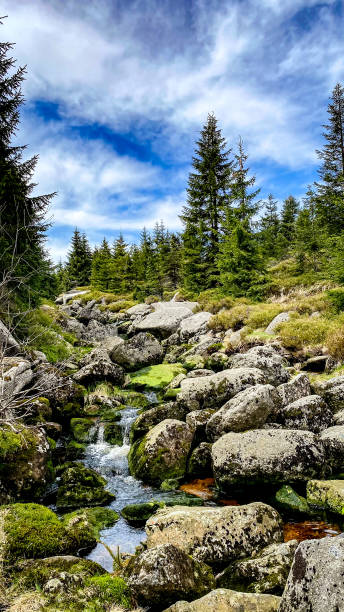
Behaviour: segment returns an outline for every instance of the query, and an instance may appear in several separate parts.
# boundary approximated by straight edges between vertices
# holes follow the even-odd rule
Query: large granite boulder
[[[215,587],[215,580],[210,567],[203,563],[195,560],[173,544],[163,544],[149,549],[131,559],[125,570],[125,576],[140,605],[159,610],[168,605],[182,598],[193,599],[198,597]]]
[[[175,303],[162,304],[158,308],[155,304],[156,311],[149,314],[137,322],[136,320],[133,322],[132,331],[136,332],[150,332],[159,338],[166,338],[175,332],[176,332],[182,320],[192,316],[192,310],[183,304]]]
[[[189,454],[193,437],[193,432],[184,422],[174,419],[166,419],[152,428],[142,439],[138,440],[131,446],[128,459],[131,474],[138,478],[150,483],[160,483],[164,480],[171,478],[177,478],[183,476],[186,470],[187,459]]]
[[[307,540],[300,543],[296,551],[285,589],[280,604],[279,612],[338,612],[344,609],[344,537],[340,535],[336,537],[328,537],[318,540]]]
[[[246,353],[237,353],[231,357],[231,367],[236,368],[256,368],[263,371],[267,382],[274,385],[278,385],[285,383],[289,380],[289,374],[284,365],[284,358],[270,346],[255,346]]]
[[[334,414],[344,409],[344,375],[338,376],[322,382],[315,384],[315,389],[318,394],[323,396],[327,404]]]
[[[231,431],[236,432],[259,428],[263,425],[274,408],[279,399],[276,389],[271,385],[261,385],[257,384],[242,391],[229,401],[211,417],[207,425],[207,435],[209,439],[215,441],[224,434]]]
[[[74,381],[80,384],[85,385],[98,381],[103,381],[105,380],[119,386],[123,384],[125,378],[125,374],[123,368],[116,364],[111,362],[109,358],[101,358],[92,360],[89,364],[84,366],[72,376]]]
[[[320,433],[334,424],[333,414],[321,396],[317,395],[309,395],[299,399],[288,405],[280,408],[274,422],[282,424],[283,428],[292,429],[307,430],[316,433]]]
[[[311,395],[311,387],[309,379],[307,375],[303,374],[299,374],[292,379],[288,382],[280,385],[277,388],[280,398],[280,405],[285,406],[301,398],[306,396]]]
[[[279,514],[272,507],[260,502],[255,502],[247,505],[239,506],[190,508],[182,506],[157,510],[159,511],[146,522],[147,544],[148,549],[163,544],[178,542],[178,546],[193,558],[211,565],[225,565],[241,557],[246,557],[272,543],[282,542],[282,523]]]
[[[43,363],[36,369],[34,385],[36,392],[48,399],[52,408],[62,415],[66,405],[73,406],[73,415],[77,417],[77,407],[79,407],[79,415],[83,414],[84,397],[82,388],[78,385],[68,376],[63,376],[58,369],[48,364]]]
[[[130,433],[131,441],[134,442],[145,435],[148,431],[161,422],[167,419],[173,419],[184,422],[187,414],[187,409],[175,402],[170,402],[165,404],[155,406],[147,410],[140,414],[132,425]]]
[[[198,404],[198,408],[214,408],[223,406],[229,400],[241,391],[254,385],[266,383],[266,378],[262,371],[256,368],[244,368],[228,369],[206,377],[187,378],[181,381],[181,391],[178,395],[178,402],[193,403],[193,409],[196,409],[195,402]]]
[[[279,608],[280,597],[269,595],[255,594],[239,592],[227,589],[223,589],[219,588],[211,592],[199,599],[189,603],[185,601],[179,601],[164,611],[167,612],[277,612]]]
[[[61,468],[61,475],[59,481],[59,486],[57,496],[56,506],[59,510],[63,510],[91,506],[99,506],[108,504],[116,497],[105,489],[106,480],[94,470],[86,467],[81,463],[71,463],[66,465],[65,469]]]
[[[280,324],[285,322],[289,320],[290,316],[289,312],[282,312],[275,316],[271,322],[269,324],[265,330],[265,333],[273,335]]]
[[[337,425],[327,428],[321,433],[320,437],[325,447],[328,466],[334,471],[338,472],[343,471],[344,467],[344,425]]]
[[[230,433],[226,434],[216,441],[212,448],[212,457],[215,480],[221,489],[227,490],[234,485],[256,485],[260,483],[273,484],[286,482],[305,481],[321,475],[324,467],[325,455],[323,444],[313,433],[295,430],[286,430],[273,429],[269,430],[253,430],[242,433]]]
[[[204,333],[207,329],[207,324],[211,317],[212,317],[211,313],[202,311],[191,316],[183,320],[182,321],[179,328],[179,336],[181,342],[187,342],[191,338],[200,334]]]
[[[32,364],[26,359],[19,357],[2,357],[1,360],[0,385],[0,400],[2,405],[2,409],[5,410],[9,400],[17,396],[30,384],[33,379],[33,372],[31,368]]]
[[[162,361],[163,355],[163,349],[159,341],[151,334],[142,332],[138,334],[120,344],[114,348],[110,355],[112,360],[126,369],[130,371],[137,370],[144,367],[156,364]]]
[[[0,319],[0,350],[1,354],[5,356],[14,355],[20,353],[20,348],[19,344],[15,339],[9,330]]]
[[[257,593],[267,593],[281,595],[284,589],[298,543],[296,539],[280,544],[272,544],[255,554],[250,558],[236,561],[226,568],[216,579],[218,586]]]

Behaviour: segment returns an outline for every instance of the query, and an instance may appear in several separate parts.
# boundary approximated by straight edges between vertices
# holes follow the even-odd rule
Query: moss
[[[277,506],[284,510],[296,512],[301,513],[309,513],[310,509],[306,499],[295,492],[293,488],[289,485],[284,485],[276,492],[275,499]]]
[[[72,440],[67,444],[66,451],[66,460],[69,461],[73,461],[73,460],[82,458],[85,454],[86,444],[83,444]]]
[[[3,549],[3,558],[6,566],[10,566],[14,562],[21,558],[37,558],[56,555],[74,551],[75,547],[69,533],[53,511],[45,507],[38,504],[31,503],[23,504],[17,503],[10,506],[3,506],[1,510],[3,512],[4,522],[5,543]]]
[[[344,516],[344,484],[343,480],[331,480],[327,481],[311,480],[307,483],[307,500],[309,504],[332,512]]]
[[[67,572],[80,578],[88,578],[107,573],[100,565],[90,560],[68,556],[57,556],[36,560],[31,560],[20,561],[14,568],[14,573],[12,577],[13,583],[12,589],[16,592],[28,589],[42,588],[48,580],[58,577],[61,572]]]
[[[70,428],[74,438],[79,442],[84,443],[82,442],[87,442],[91,441],[91,435],[90,437],[91,430],[94,426],[94,420],[90,418],[72,418],[70,422]]]
[[[156,389],[160,389],[166,386],[179,374],[186,374],[185,370],[179,362],[174,364],[161,364],[147,367],[131,374],[130,373],[131,386],[139,388]]]
[[[104,440],[110,444],[115,445],[121,446],[123,443],[123,437],[122,430],[119,424],[117,423],[106,423],[104,429]]]
[[[183,361],[183,365],[186,369],[188,371],[196,369],[201,369],[205,367],[205,358],[200,355],[193,355],[189,356],[186,356],[184,360]]]
[[[144,525],[149,518],[159,509],[164,507],[166,505],[162,502],[156,501],[152,501],[144,503],[136,504],[131,504],[125,507],[121,511],[122,515],[128,523],[134,526],[140,526]]]
[[[161,483],[160,488],[163,491],[171,491],[176,490],[179,488],[180,484],[180,479],[166,479]]]
[[[58,470],[61,475],[61,483],[58,490],[57,497],[57,508],[63,510],[81,507],[104,505],[111,502],[116,497],[105,489],[106,480],[95,471],[90,468],[86,468],[82,463],[75,463],[62,466]]]
[[[86,584],[96,591],[92,598],[94,602],[94,598],[99,605],[110,604],[113,606],[116,604],[126,609],[131,609],[132,607],[131,596],[130,591],[124,579],[118,576],[104,575],[90,578]],[[98,610],[103,610],[106,608],[102,607]]]
[[[47,440],[49,444],[51,450],[57,449],[56,448],[56,441],[49,437],[47,437]]]
[[[168,389],[164,396],[164,400],[172,400],[176,398],[178,394],[181,390],[181,388],[176,388],[174,389]]]
[[[82,529],[77,527],[78,523],[87,523],[88,531],[91,535],[91,542],[92,544],[99,540],[100,531],[104,529],[112,526],[118,521],[119,517],[118,513],[112,509],[99,507],[93,507],[91,508],[86,508],[69,513],[63,516],[62,521],[66,528],[68,529],[72,526],[74,538],[77,531],[82,535]],[[88,540],[90,539],[87,534]]]
[[[5,459],[9,455],[14,455],[18,451],[22,449],[23,445],[23,438],[19,435],[8,429],[2,429],[0,432],[0,459]]]

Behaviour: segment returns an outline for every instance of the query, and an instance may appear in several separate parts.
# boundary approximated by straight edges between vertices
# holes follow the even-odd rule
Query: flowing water
[[[97,441],[87,447],[84,462],[86,466],[94,469],[104,477],[107,481],[106,489],[115,494],[117,498],[108,506],[119,513],[127,504],[141,503],[157,498],[161,499],[167,494],[145,485],[129,474],[128,461],[127,457],[130,447],[129,442],[130,428],[137,416],[138,408],[128,407],[121,411],[121,419],[120,424],[123,435],[123,446],[114,446],[104,441],[104,424],[97,423]],[[121,552],[134,553],[135,549],[145,537],[144,528],[131,527],[121,516],[115,525],[101,532],[101,540],[107,544],[111,549],[115,554],[118,546]],[[102,544],[98,544],[96,548],[92,550],[88,558],[100,563],[108,571],[112,571],[112,558],[106,549]]]

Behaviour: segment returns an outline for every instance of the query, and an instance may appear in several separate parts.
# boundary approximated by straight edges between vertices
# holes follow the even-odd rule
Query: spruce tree
[[[262,251],[264,255],[269,258],[277,257],[277,246],[276,241],[279,230],[280,224],[278,213],[277,203],[272,194],[269,194],[266,202],[265,203],[265,212],[260,221],[260,241],[262,245]]]
[[[66,268],[66,276],[69,287],[84,286],[90,282],[91,266],[92,256],[90,247],[86,235],[81,233],[77,228],[74,231],[71,241],[71,248],[68,254]]]
[[[46,282],[50,267],[47,263],[44,248],[45,232],[48,226],[44,219],[50,201],[54,194],[39,196],[31,195],[35,185],[32,180],[38,156],[23,161],[24,146],[14,146],[12,142],[18,129],[19,121],[19,110],[24,100],[20,89],[26,73],[25,67],[15,68],[15,60],[9,56],[14,45],[10,43],[0,43],[0,284],[9,293],[14,287],[18,296],[24,302],[33,304],[38,301],[41,288]]]
[[[312,189],[308,188],[307,194],[302,208],[299,212],[296,220],[295,227],[294,252],[296,257],[297,265],[297,272],[302,273],[309,269],[313,271],[319,271],[321,261],[321,246],[319,222],[316,213],[316,198]]]
[[[317,151],[317,155],[322,162],[322,164],[319,170],[320,182],[315,183],[316,191],[317,213],[319,217],[321,227],[326,230],[327,235],[333,235],[341,233],[344,229],[344,87],[339,83],[334,87],[328,108],[329,122],[323,126],[325,130],[323,134],[326,142],[323,148]]]
[[[96,248],[93,254],[92,260],[91,283],[96,289],[108,291],[112,280],[112,256],[108,241],[104,238],[99,248]]]
[[[253,217],[258,212],[259,204],[256,199],[260,189],[254,189],[255,177],[249,177],[249,169],[246,165],[247,156],[244,150],[241,138],[238,147],[238,152],[235,156],[235,164],[231,184],[230,207],[227,208],[226,217],[224,222],[219,255],[217,259],[217,263],[220,274],[220,282],[225,292],[238,296],[250,295],[259,296],[264,292],[265,272],[262,258],[259,251],[258,242],[253,230]]]
[[[282,257],[286,257],[291,251],[294,245],[296,228],[296,221],[299,209],[299,204],[293,196],[289,196],[284,202],[282,207],[281,216],[280,227],[277,238],[277,252]]]
[[[186,288],[191,290],[197,286],[198,291],[215,286],[218,280],[218,271],[216,265],[216,261],[219,250],[219,233],[227,206],[232,162],[228,161],[230,152],[218,126],[214,114],[209,114],[206,123],[201,132],[193,158],[193,171],[189,176],[187,192],[187,203],[182,212],[181,218],[185,227],[183,234],[183,266],[184,284]]]
[[[121,233],[115,241],[113,249],[113,256],[111,268],[112,268],[112,276],[110,284],[110,289],[117,293],[125,293],[128,288],[128,267],[129,263],[128,246],[124,240],[123,236]]]

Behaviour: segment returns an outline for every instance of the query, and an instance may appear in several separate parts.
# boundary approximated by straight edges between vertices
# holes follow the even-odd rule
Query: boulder
[[[326,481],[318,480],[310,480],[307,484],[307,499],[308,503],[323,509],[342,515],[344,514],[344,480],[330,480]]]
[[[176,332],[182,320],[192,316],[192,311],[184,305],[174,304],[169,303],[158,308],[153,312],[149,314],[139,321],[134,321],[133,326],[133,332],[150,332],[159,338],[166,338],[175,332]]]
[[[238,506],[193,508],[180,506],[172,508],[161,509],[146,522],[147,544],[148,550],[160,544],[174,543],[178,542],[179,547],[195,559],[213,565],[225,565],[241,557],[246,557],[272,543],[282,541],[282,523],[279,514],[272,507],[260,502],[256,502],[246,505]]]
[[[212,448],[212,457],[215,480],[221,489],[228,490],[234,485],[256,485],[260,483],[271,484],[300,481],[306,481],[322,474],[324,468],[325,454],[322,442],[312,433],[303,431],[271,429],[272,430],[253,430],[242,433],[228,433],[215,442]]]
[[[245,326],[240,329],[235,331],[231,329],[227,330],[224,337],[223,342],[225,348],[228,349],[234,349],[240,346],[243,336],[248,328]]]
[[[126,314],[130,316],[132,318],[140,317],[144,316],[148,314],[153,310],[152,306],[144,303],[140,304],[137,304],[131,307],[127,310],[126,309]]]
[[[106,480],[94,470],[90,468],[86,468],[82,463],[71,463],[61,467],[61,474],[57,496],[56,507],[61,510],[91,506],[99,506],[109,504],[116,496],[105,490]]]
[[[84,401],[83,388],[78,385],[68,376],[63,376],[60,371],[49,364],[40,364],[36,370],[36,374],[34,383],[36,392],[48,399],[52,408],[62,415],[65,411],[64,409],[67,404],[70,408],[69,412],[73,411],[73,416],[77,416],[76,412],[78,409],[81,417],[83,413],[83,407]]]
[[[202,369],[191,370],[193,371],[188,372],[187,376],[186,377],[189,378],[202,377],[206,376],[210,376],[214,374],[216,372],[212,371],[214,370],[201,368]],[[185,377],[183,377],[180,381],[184,379]]]
[[[20,353],[20,348],[19,344],[15,339],[9,330],[0,319],[0,353],[4,356],[15,355]]]
[[[322,432],[320,437],[325,447],[328,465],[335,471],[343,471],[344,467],[344,425],[335,425],[337,426],[330,427]]]
[[[274,418],[274,422],[282,424],[284,428],[291,429],[307,430],[316,433],[320,433],[334,424],[333,415],[326,403],[320,395],[309,395],[299,399],[288,405],[280,408],[277,415]]]
[[[212,465],[211,448],[211,444],[206,442],[201,442],[192,452],[188,461],[187,473],[191,477],[195,478],[199,478],[212,477]]]
[[[86,331],[86,328],[84,324],[77,320],[73,318],[69,318],[65,319],[62,319],[62,325],[64,329],[68,332],[73,334],[79,339],[83,338],[84,335]]]
[[[290,485],[284,485],[275,493],[275,501],[278,508],[289,512],[304,513],[310,513],[310,509],[306,499],[298,494]]]
[[[337,612],[344,609],[344,576],[343,572],[344,560],[344,537],[340,535],[336,537],[327,537],[317,540],[307,540],[300,543],[296,551],[285,589],[280,604],[279,612],[331,612]]]
[[[141,437],[142,437],[153,427],[159,423],[167,419],[175,419],[181,421],[185,421],[187,410],[184,406],[180,406],[175,402],[170,402],[165,404],[156,406],[145,411],[139,415],[133,424],[130,433],[132,443]]]
[[[71,555],[57,555],[41,559],[28,559],[19,561],[14,569],[15,573],[20,579],[21,588],[34,589],[38,587],[42,589],[49,579],[61,578],[61,574],[78,580],[77,583],[82,578],[88,578],[92,576],[100,576],[107,573],[97,562]]]
[[[142,332],[138,334],[120,344],[112,350],[110,355],[112,360],[126,369],[130,371],[137,370],[146,366],[154,365],[162,361],[163,355],[163,349],[160,343],[155,337],[148,333]]]
[[[243,390],[230,400],[219,410],[211,417],[207,425],[207,435],[209,439],[215,441],[224,434],[231,431],[237,432],[259,428],[263,425],[279,400],[279,396],[275,388],[271,385],[265,385],[259,384]]]
[[[122,385],[124,382],[125,375],[122,367],[112,362],[106,358],[99,358],[101,359],[92,360],[89,364],[84,366],[77,372],[73,375],[73,379],[78,383],[83,385],[87,385],[96,381],[103,381],[105,380],[111,382],[116,385]]]
[[[257,593],[268,593],[277,595],[281,595],[284,589],[298,543],[296,539],[280,544],[272,544],[255,554],[250,558],[236,561],[228,567],[216,578],[217,586]]]
[[[150,549],[131,559],[125,570],[128,585],[134,592],[139,604],[145,606],[149,606],[149,609],[160,609],[182,598],[193,599],[211,590],[216,584],[210,568],[205,564],[197,561],[172,544],[162,544]]]
[[[290,317],[290,313],[288,312],[282,312],[275,316],[265,330],[265,333],[270,334],[274,334],[276,330],[276,329],[280,324],[288,321]]]
[[[317,390],[321,394],[331,410],[335,414],[340,411],[344,409],[344,384],[333,384],[333,386],[323,387]],[[342,378],[341,376],[337,378]]]
[[[198,335],[205,332],[207,329],[207,324],[212,316],[212,314],[208,312],[199,312],[181,321],[179,329],[180,342],[187,342],[190,338]]]
[[[216,408],[222,406],[227,401],[240,392],[248,387],[259,384],[263,384],[267,381],[262,371],[256,368],[239,368],[235,369],[228,369],[206,377],[186,378],[181,383],[181,391],[178,395],[178,401],[188,403],[196,401],[199,405],[199,408]]]
[[[154,427],[145,435],[143,439],[137,441],[131,446],[128,458],[129,462],[130,473],[136,477],[153,484],[161,482],[166,479],[179,477],[184,475],[186,468],[187,458],[190,451],[193,436],[193,432],[184,422],[173,419],[166,419]]]
[[[113,336],[117,336],[118,332],[117,325],[115,324],[104,324],[96,320],[90,320],[83,334],[83,340],[90,342],[100,342],[109,337]]]
[[[209,409],[197,410],[189,412],[186,416],[186,423],[194,433],[195,438],[199,441],[205,440],[206,426],[209,420],[214,414],[214,409]]]
[[[231,367],[236,368],[256,368],[263,371],[267,382],[274,385],[278,385],[285,383],[289,380],[289,374],[284,365],[284,358],[276,352],[271,346],[255,346],[246,353],[240,353],[236,354],[231,357]]]
[[[303,397],[307,396],[311,394],[311,386],[307,375],[303,374],[299,374],[288,382],[280,385],[277,388],[280,398],[280,405],[285,406]]]
[[[136,527],[140,526],[144,526],[146,522],[156,511],[165,506],[166,505],[162,502],[154,500],[153,501],[140,503],[136,504],[130,504],[126,506],[121,510],[121,514],[126,521],[131,525]]]
[[[30,384],[33,379],[33,372],[31,368],[31,364],[28,360],[18,357],[1,357],[0,388],[0,400],[4,405],[15,396],[17,396]]]
[[[277,612],[279,609],[279,605],[281,598],[273,595],[244,593],[226,589],[219,588],[210,592],[202,598],[189,603],[185,601],[179,601],[164,611],[167,612],[256,612]]]
[[[333,415],[335,425],[344,425],[344,409],[338,412]]]
[[[17,425],[17,432],[12,431],[9,427],[3,426],[0,430],[0,505],[19,499],[39,499],[47,485],[52,479],[52,471],[49,466],[50,454],[50,448],[43,429],[39,427],[26,427]]]

